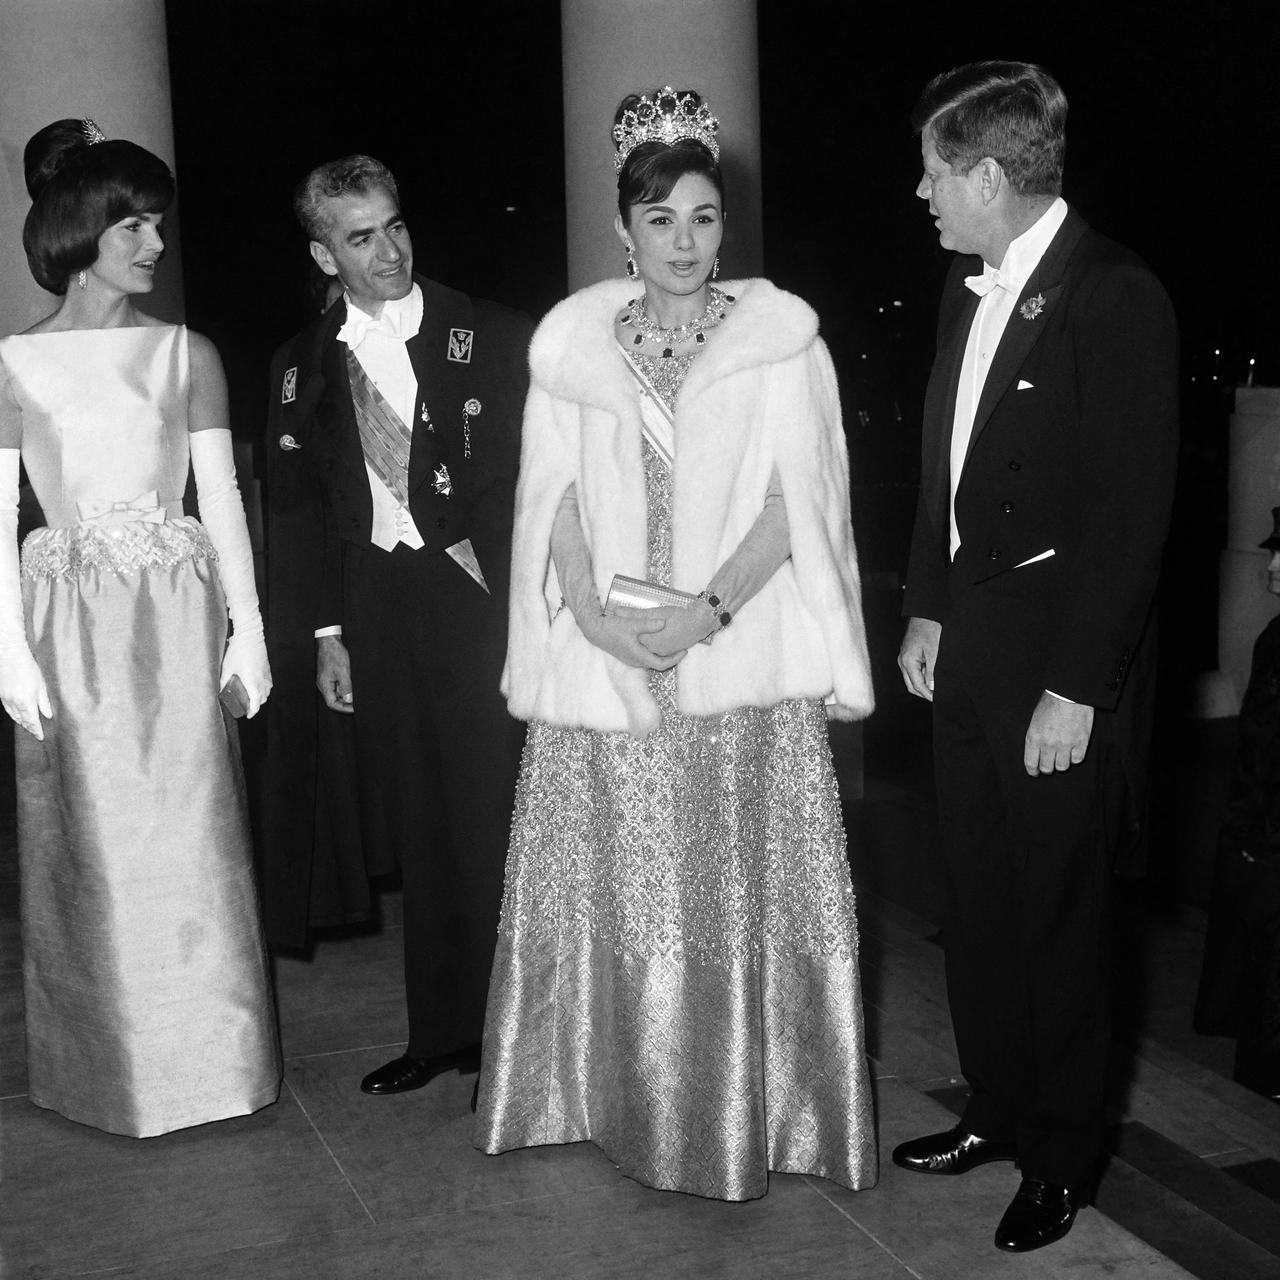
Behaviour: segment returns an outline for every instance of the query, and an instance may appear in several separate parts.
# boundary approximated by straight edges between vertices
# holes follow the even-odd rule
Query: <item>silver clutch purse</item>
[[[656,583],[615,574],[612,580],[605,604],[606,611],[615,606],[646,608],[665,606],[681,607],[697,599],[696,595]]]
[[[605,603],[606,613],[614,606],[638,608],[650,608],[664,606],[682,607],[701,598],[695,594],[648,581],[615,574],[611,582]],[[708,636],[699,643],[710,644],[712,636]]]

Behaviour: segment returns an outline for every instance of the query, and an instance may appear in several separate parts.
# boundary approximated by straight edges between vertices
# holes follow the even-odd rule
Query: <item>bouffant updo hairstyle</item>
[[[110,226],[133,215],[162,213],[174,199],[174,178],[162,159],[126,139],[91,142],[83,120],[63,119],[44,127],[29,140],[24,151],[25,182],[34,203],[24,223],[23,242],[32,275],[45,290],[64,295],[70,277],[94,264],[98,256],[98,240]]]
[[[618,175],[618,209],[624,225],[629,226],[633,205],[659,202],[666,199],[682,177],[688,174],[702,175],[715,187],[723,210],[724,204],[724,183],[719,163],[707,146],[693,138],[684,138],[672,143],[655,140],[642,142],[633,148],[627,156]],[[615,113],[613,124],[617,127],[622,121],[625,112],[638,110],[642,103],[641,95],[632,94],[622,100]],[[701,103],[701,95],[692,90],[682,89],[677,92],[681,99],[691,97],[697,105]],[[648,97],[650,102],[656,101],[662,91],[658,90]]]

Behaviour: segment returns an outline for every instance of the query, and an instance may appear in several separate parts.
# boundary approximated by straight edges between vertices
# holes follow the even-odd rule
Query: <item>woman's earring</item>
[[[625,249],[627,254],[626,273],[629,278],[634,279],[638,273],[638,268],[633,256],[634,252],[634,248],[630,242],[625,242]]]
[[[719,260],[717,255],[713,263],[713,268],[711,274],[711,278],[714,279],[718,278],[719,270]]]
[[[87,286],[87,272],[83,269],[79,271],[77,279],[79,288],[83,291]]]

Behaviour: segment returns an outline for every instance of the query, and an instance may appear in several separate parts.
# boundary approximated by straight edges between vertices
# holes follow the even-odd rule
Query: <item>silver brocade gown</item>
[[[22,582],[29,644],[49,688],[53,709],[42,741],[15,729],[29,1100],[109,1132],[144,1137],[253,1111],[275,1100],[281,1083],[279,1050],[253,879],[249,826],[236,728],[219,707],[218,682],[227,615],[212,548],[202,526],[180,513],[190,456],[187,433],[188,362],[186,329],[167,326],[18,335],[0,342],[11,402],[5,412],[20,415],[23,459],[49,525],[30,534],[22,549]]]
[[[663,723],[649,739],[532,723],[519,778],[499,937],[488,1006],[475,1141],[484,1151],[591,1140],[627,1175],[652,1187],[732,1200],[762,1196],[771,1171],[820,1175],[856,1189],[875,1184],[878,1165],[858,974],[855,914],[838,796],[822,703],[796,700],[699,719],[678,713],[674,671],[651,676]],[[645,442],[650,579],[670,581],[672,477]],[[642,361],[645,373],[671,405],[693,356]]]

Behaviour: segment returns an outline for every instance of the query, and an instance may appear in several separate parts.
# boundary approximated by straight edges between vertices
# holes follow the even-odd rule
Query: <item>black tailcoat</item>
[[[270,938],[275,945],[302,946],[309,927],[368,915],[367,876],[399,866],[405,879],[407,977],[410,989],[411,1050],[424,1057],[454,1046],[426,1046],[424,1023],[445,1015],[414,987],[456,981],[433,958],[414,979],[415,952],[441,951],[445,936],[456,956],[491,951],[496,918],[520,736],[497,691],[505,642],[511,528],[531,325],[521,314],[419,278],[425,302],[421,329],[406,345],[419,384],[408,473],[409,509],[425,547],[387,552],[371,546],[372,497],[348,381],[345,346],[335,337],[346,316],[341,302],[279,351],[273,359],[268,437],[268,641],[276,687],[268,707],[268,785],[265,809],[264,908]],[[340,624],[352,661],[355,716],[346,717],[325,708],[315,688],[315,629]],[[469,538],[489,588],[487,595],[444,550]],[[459,880],[455,863],[483,864]],[[447,900],[481,895],[483,903]]]
[[[1015,304],[984,385],[954,505],[961,544],[953,562],[949,552],[949,452],[960,370],[978,299],[963,282],[983,269],[979,258],[959,258],[952,267],[941,304],[937,354],[925,402],[921,487],[903,613],[942,624],[934,693],[935,753],[949,899],[948,978],[958,1048],[974,1095],[965,1121],[979,1135],[1019,1138],[1023,1173],[1069,1186],[1087,1181],[1100,1141],[1102,1071],[1105,1063],[1106,905],[1110,860],[1139,811],[1153,697],[1152,604],[1172,498],[1176,451],[1176,323],[1160,282],[1133,254],[1094,232],[1071,210]],[[1086,763],[1050,777],[1029,778],[1022,765],[1024,737],[1036,703],[1045,689],[1097,709]]]

